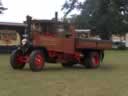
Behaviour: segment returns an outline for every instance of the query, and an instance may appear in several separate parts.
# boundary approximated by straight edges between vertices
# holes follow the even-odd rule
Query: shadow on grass
[[[82,68],[78,67],[69,68],[57,67],[48,67],[44,68],[41,72],[62,72],[67,71],[65,72],[70,71],[76,71],[85,70],[86,72],[86,68]],[[19,71],[31,72],[32,71],[28,68],[23,68],[25,69]]]
[[[60,67],[48,67],[43,69],[43,71],[69,71],[82,70],[86,70],[86,68],[82,67],[77,67],[79,66],[75,67],[68,68]]]
[[[82,71],[95,70],[100,70],[109,71],[117,69],[115,68],[117,67],[111,64],[104,64],[102,65],[98,68],[94,69],[89,69],[82,66],[77,66],[70,68],[66,68],[59,66],[48,66],[44,67],[44,69],[40,72],[59,72],[64,71],[62,72],[67,71]],[[22,70],[23,71],[27,71],[31,72],[30,68],[28,67]]]
[[[117,67],[111,64],[104,64],[99,67],[100,70],[104,70],[108,71],[117,69]]]

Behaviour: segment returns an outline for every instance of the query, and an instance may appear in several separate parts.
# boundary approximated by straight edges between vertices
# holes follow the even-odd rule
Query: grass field
[[[103,63],[100,68],[93,70],[86,69],[82,68],[76,68],[68,69],[62,68],[60,64],[52,65],[46,65],[45,69],[41,72],[39,72],[35,73],[30,71],[28,66],[26,66],[24,70],[18,71],[12,69],[9,64],[9,55],[0,55],[0,96],[128,96],[128,51],[106,51],[105,54],[105,58]]]

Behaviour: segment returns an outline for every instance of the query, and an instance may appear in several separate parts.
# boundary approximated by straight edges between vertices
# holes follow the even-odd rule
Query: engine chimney
[[[32,18],[31,16],[26,16],[26,20],[27,18],[26,23],[27,23],[26,34],[28,35],[28,39],[30,39],[31,26],[31,22]]]
[[[55,20],[58,21],[58,12],[55,12]]]

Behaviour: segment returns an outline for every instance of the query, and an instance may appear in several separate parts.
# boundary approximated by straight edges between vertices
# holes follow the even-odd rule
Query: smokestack
[[[26,23],[27,23],[26,34],[28,35],[28,39],[30,39],[31,26],[32,17],[30,16],[26,16],[26,20],[27,18]]]
[[[58,12],[55,12],[55,20],[58,21]]]

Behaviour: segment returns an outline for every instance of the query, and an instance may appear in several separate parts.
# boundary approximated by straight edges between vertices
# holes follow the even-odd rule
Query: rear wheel
[[[14,50],[11,55],[10,62],[12,68],[15,69],[23,69],[25,65],[24,59],[23,61],[24,56],[21,50]]]
[[[90,52],[85,58],[84,60],[84,64],[86,68],[95,68],[99,67],[101,60],[100,61],[100,56],[99,52]]]
[[[30,64],[29,63],[30,67],[31,70],[36,72],[37,71],[41,71],[43,69],[45,61],[45,58],[43,52],[38,50],[33,51],[30,55],[30,60],[29,62]]]

